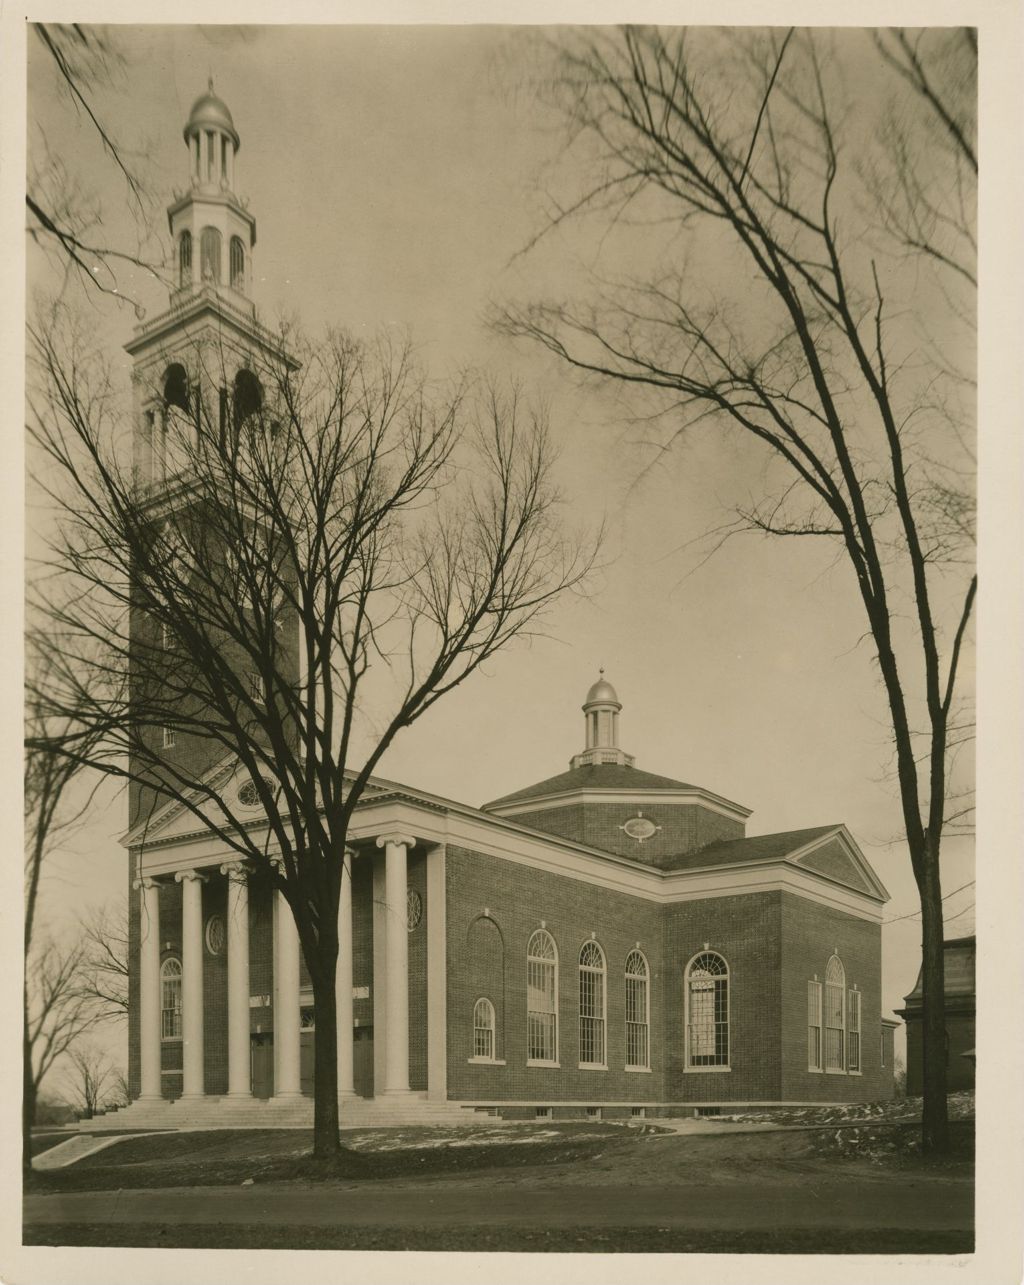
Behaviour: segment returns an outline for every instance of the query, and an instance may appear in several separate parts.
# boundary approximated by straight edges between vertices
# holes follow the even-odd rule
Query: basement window
[[[552,1119],[552,1107],[535,1107],[535,1117],[538,1119]]]

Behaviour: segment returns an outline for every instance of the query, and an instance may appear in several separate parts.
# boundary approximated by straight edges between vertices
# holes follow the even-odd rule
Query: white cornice
[[[579,804],[616,804],[632,806],[654,806],[658,804],[700,806],[719,814],[741,822],[747,820],[752,811],[703,789],[695,787],[691,789],[585,788],[564,791],[534,798],[486,805],[483,810],[489,815],[502,816],[513,816],[537,812]]]

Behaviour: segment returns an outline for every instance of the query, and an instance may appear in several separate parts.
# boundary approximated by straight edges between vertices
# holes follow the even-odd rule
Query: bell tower
[[[240,138],[227,105],[214,93],[211,79],[207,92],[195,101],[182,133],[188,152],[189,186],[175,195],[166,212],[173,245],[167,309],[138,326],[125,348],[133,361],[132,461],[135,484],[157,520],[180,527],[184,564],[188,562],[188,528],[204,521],[196,505],[195,475],[239,439],[240,433],[276,436],[284,416],[278,392],[285,374],[299,367],[274,334],[261,325],[251,296],[251,258],[256,239],[256,221],[235,189]],[[213,748],[194,732],[155,727],[145,729],[149,753],[196,777],[217,757]],[[168,664],[175,660],[174,641],[141,611],[134,611],[131,631],[140,646],[168,651]],[[298,669],[292,631],[281,623],[281,681],[291,681]],[[129,792],[131,825],[157,802],[153,789],[136,781]]]

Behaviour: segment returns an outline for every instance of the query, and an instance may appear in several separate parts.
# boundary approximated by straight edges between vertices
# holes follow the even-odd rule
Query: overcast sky
[[[584,389],[551,360],[490,335],[482,321],[489,301],[570,291],[579,278],[581,246],[568,232],[517,258],[543,221],[538,182],[565,146],[560,122],[540,105],[528,84],[534,61],[528,37],[502,28],[122,28],[116,30],[125,65],[95,101],[147,181],[158,215],[147,252],[167,243],[164,207],[188,182],[188,155],[181,133],[191,105],[211,75],[242,136],[235,183],[257,221],[253,292],[266,319],[296,312],[311,331],[332,323],[366,335],[385,327],[409,328],[429,369],[440,376],[466,364],[518,375],[546,405],[562,452],[559,470],[570,523],[609,524],[603,565],[586,598],[565,603],[547,621],[545,636],[511,647],[399,739],[381,774],[473,805],[564,770],[584,741],[580,704],[602,665],[622,700],[621,743],[641,768],[700,785],[753,809],[749,834],[844,821],[893,896],[885,911],[883,1012],[898,1006],[915,981],[920,956],[916,901],[892,774],[885,703],[873,670],[859,602],[846,564],[812,542],[733,539],[708,559],[707,532],[729,518],[728,501],[744,488],[756,490],[762,465],[746,448],[699,437],[653,467],[638,409],[620,396]],[[102,202],[103,234],[112,244],[138,235],[115,171],[100,157],[92,131],[55,89],[50,65],[33,56],[29,88],[30,156],[40,157],[42,139]],[[124,894],[124,804],[118,800],[103,811],[58,864],[46,909],[55,922],[87,902]],[[120,350],[137,322],[130,307],[88,303],[96,329],[119,359],[126,390],[131,362]],[[973,880],[973,843],[950,837],[944,842],[943,887],[949,892]],[[973,931],[972,886],[949,899],[951,936]],[[125,280],[153,317],[166,306],[166,289],[141,275]],[[53,285],[46,266],[30,254],[30,287]],[[851,54],[866,37],[847,32]]]

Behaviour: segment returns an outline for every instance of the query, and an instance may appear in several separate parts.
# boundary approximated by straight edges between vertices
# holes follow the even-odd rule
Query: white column
[[[384,1092],[387,1043],[386,966],[386,929],[387,911],[385,900],[384,859],[373,860],[372,867],[373,962],[372,985],[373,1029],[373,1089],[375,1098]]]
[[[446,848],[442,845],[428,849],[426,862],[427,1000],[427,1090],[429,1101],[447,1101],[446,930]]]
[[[161,1019],[159,885],[151,878],[145,877],[136,881],[134,886],[141,891],[140,948],[140,1100],[158,1100],[162,1097],[161,1080]]]
[[[353,1039],[353,942],[352,889],[351,880],[354,852],[347,848],[344,854],[339,903],[338,922],[339,949],[336,974],[337,1066],[339,1097],[354,1096]]]
[[[301,1097],[300,1040],[300,1000],[299,939],[291,908],[280,889],[275,896],[274,965],[274,1014],[275,1098]]]
[[[233,141],[229,139],[227,143],[226,152],[226,160],[227,164],[226,181],[228,189],[233,191],[234,183],[234,145]]]
[[[227,876],[227,976],[228,1026],[228,1094],[232,1097],[251,1097],[249,990],[249,917],[247,869],[240,861],[221,865],[221,872]]]
[[[407,1094],[409,1090],[408,1038],[409,1034],[408,972],[407,850],[416,844],[413,838],[399,834],[378,837],[376,845],[385,847],[385,987],[387,1018],[387,1039],[384,1092],[390,1094]]]
[[[207,878],[195,869],[176,872],[175,878],[182,886],[182,1028],[183,1050],[183,1098],[201,1097],[204,1093],[203,990],[203,951],[202,886]]]

